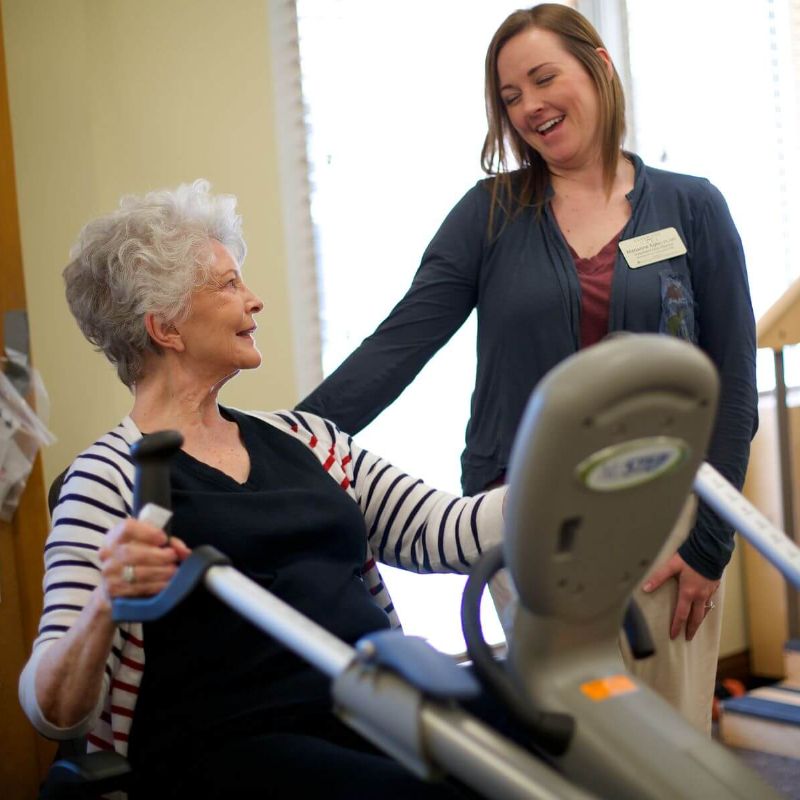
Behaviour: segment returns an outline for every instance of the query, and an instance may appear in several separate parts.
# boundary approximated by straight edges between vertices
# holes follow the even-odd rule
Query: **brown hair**
[[[625,127],[625,103],[621,82],[615,68],[610,75],[606,63],[596,51],[605,47],[598,33],[586,18],[572,8],[554,3],[544,3],[529,9],[515,11],[503,22],[494,35],[487,51],[485,66],[485,98],[488,129],[481,154],[481,166],[488,175],[494,176],[490,220],[490,231],[495,210],[498,205],[508,214],[514,208],[535,207],[539,213],[544,205],[546,189],[549,183],[549,171],[543,159],[514,129],[510,122],[500,92],[497,62],[500,51],[510,39],[532,27],[550,31],[558,36],[565,49],[581,63],[595,84],[599,95],[601,147],[604,178],[607,190],[611,192]],[[507,143],[522,169],[520,180],[512,183],[507,164]]]

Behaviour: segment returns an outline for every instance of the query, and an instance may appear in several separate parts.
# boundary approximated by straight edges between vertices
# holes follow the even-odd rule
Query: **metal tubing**
[[[448,772],[493,800],[591,800],[596,797],[568,780],[543,762],[458,708],[443,708],[427,704],[421,710],[423,733],[426,749],[436,763],[446,768]]]
[[[469,714],[457,708],[444,708],[432,703],[423,703],[421,711],[422,740],[426,751],[436,763],[471,786],[498,800],[596,800],[593,795],[574,785],[531,754],[518,747]],[[277,639],[329,676],[335,678],[349,667],[355,657],[355,650],[230,566],[213,566],[206,572],[205,585],[209,591],[263,631]],[[391,735],[393,721],[387,719],[386,732]]]
[[[744,497],[717,471],[706,462],[699,469],[694,482],[694,488],[698,495],[714,509],[718,515],[733,525],[735,529],[761,553],[796,587],[800,588],[800,548],[781,530],[776,527]]]

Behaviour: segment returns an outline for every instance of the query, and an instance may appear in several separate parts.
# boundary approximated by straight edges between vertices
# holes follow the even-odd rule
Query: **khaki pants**
[[[664,698],[698,729],[709,734],[711,730],[711,715],[721,632],[722,608],[724,593],[724,579],[714,597],[716,608],[709,611],[692,641],[687,642],[683,633],[673,641],[668,637],[677,597],[677,580],[671,579],[649,595],[638,589],[634,596],[646,619],[656,650],[655,656],[637,662],[632,658],[623,634],[620,638],[620,646],[625,663],[629,671]],[[658,560],[659,564],[672,556],[691,530],[696,515],[696,499],[692,497],[687,503]]]

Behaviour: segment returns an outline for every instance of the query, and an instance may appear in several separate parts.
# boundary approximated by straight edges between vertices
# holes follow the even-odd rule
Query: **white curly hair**
[[[63,271],[69,307],[85,337],[115,365],[118,375],[126,386],[133,387],[142,374],[145,351],[161,352],[146,332],[144,316],[151,312],[167,322],[180,321],[189,313],[192,291],[207,282],[214,259],[211,240],[224,244],[241,267],[247,254],[234,195],[211,195],[209,181],[199,179],[171,190],[158,190],[139,196],[122,197],[118,210],[85,224],[70,254],[71,261]]]

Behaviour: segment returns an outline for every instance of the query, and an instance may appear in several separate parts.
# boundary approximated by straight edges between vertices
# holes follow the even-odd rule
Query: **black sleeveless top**
[[[389,627],[387,615],[373,602],[360,574],[366,555],[366,528],[359,506],[325,473],[315,455],[301,443],[259,419],[225,408],[222,414],[236,422],[251,460],[251,473],[244,484],[180,451],[172,464],[173,532],[191,547],[209,543],[231,558],[233,566],[347,642],[353,643],[367,632]],[[313,715],[329,709],[329,679],[249,623],[201,587],[163,620],[144,624],[145,666],[130,737],[128,756],[136,769],[184,752],[197,752],[229,738],[283,729],[285,723],[307,713]]]

